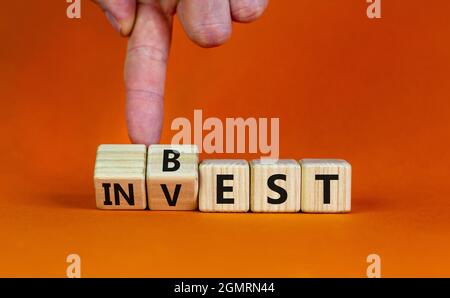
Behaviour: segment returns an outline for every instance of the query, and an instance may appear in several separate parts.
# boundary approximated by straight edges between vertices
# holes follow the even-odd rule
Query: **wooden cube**
[[[251,175],[251,211],[256,212],[300,212],[301,178],[301,169],[299,163],[295,160],[254,160],[250,163]]]
[[[351,166],[346,160],[322,159],[302,159],[300,163],[302,170],[302,189],[301,208],[302,212],[313,213],[338,213],[349,212],[351,209]]]
[[[94,174],[94,182],[97,208],[101,209],[126,210],[138,210],[145,209],[147,204],[145,182],[146,149],[146,145],[131,145],[126,144],[122,145],[99,145],[97,152]]]
[[[149,200],[149,208],[152,210],[196,210],[198,206],[198,147],[195,145],[151,145],[148,150],[147,175],[147,188]]]
[[[200,179],[199,204],[200,211],[207,212],[247,212],[249,209],[249,166],[247,160],[205,160],[199,165]]]

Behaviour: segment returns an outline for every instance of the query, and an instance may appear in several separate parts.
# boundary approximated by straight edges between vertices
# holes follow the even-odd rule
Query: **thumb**
[[[135,21],[136,7],[136,0],[92,0],[96,3],[101,7],[109,21],[116,30],[123,36],[127,36],[131,33]]]

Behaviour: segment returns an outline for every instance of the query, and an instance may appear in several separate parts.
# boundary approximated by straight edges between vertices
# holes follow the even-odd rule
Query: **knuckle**
[[[137,46],[133,46],[129,47],[127,51],[130,56],[132,55],[144,58],[144,57],[151,60],[163,62],[166,62],[168,58],[168,54],[164,51],[158,47],[149,45],[135,45]]]
[[[162,92],[157,90],[153,90],[149,88],[141,89],[131,86],[127,86],[126,89],[126,95],[127,99],[129,102],[133,101],[137,101],[158,102],[162,102],[164,98],[164,96]]]

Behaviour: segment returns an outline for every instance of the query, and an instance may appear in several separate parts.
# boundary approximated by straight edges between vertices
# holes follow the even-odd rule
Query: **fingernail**
[[[119,33],[121,32],[121,27],[119,23],[116,19],[110,12],[106,11],[105,10],[105,14],[107,18],[115,30]]]

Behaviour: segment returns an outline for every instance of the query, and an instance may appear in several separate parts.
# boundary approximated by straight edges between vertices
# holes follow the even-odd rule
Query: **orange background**
[[[66,2],[47,1],[5,1],[0,12],[0,73],[1,119],[0,276],[65,276],[67,254],[78,253],[82,261],[82,276],[213,277],[365,277],[366,256],[374,252],[381,256],[382,276],[387,277],[412,276],[450,276],[449,202],[450,88],[450,2],[445,0],[425,1],[383,1],[383,20],[370,20],[365,16],[366,1],[318,0],[285,1],[272,0],[263,19],[251,25],[235,25],[232,39],[224,47],[208,50],[199,48],[190,42],[176,22],[167,79],[164,129],[162,142],[171,142],[170,122],[176,117],[192,117],[194,108],[203,108],[204,117],[280,117],[280,157],[296,158],[317,157],[342,157],[353,165],[353,213],[346,215],[269,214],[205,214],[198,212],[106,212],[95,209],[93,171],[96,148],[100,143],[127,143],[122,66],[127,44],[111,28],[100,10],[87,0],[82,0],[82,20],[70,20],[65,16]],[[227,157],[253,158],[249,154]]]

